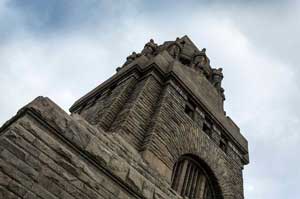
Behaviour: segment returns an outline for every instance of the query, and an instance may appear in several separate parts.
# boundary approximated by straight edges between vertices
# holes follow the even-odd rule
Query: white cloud
[[[102,80],[108,77],[113,72],[113,68],[106,66],[112,62],[107,60],[110,58],[105,46],[99,45],[89,38],[73,36],[64,39],[58,38],[47,40],[35,40],[33,37],[25,41],[21,41],[17,40],[6,45],[0,47],[1,59],[0,58],[1,83],[0,87],[2,93],[5,93],[1,99],[1,105],[2,113],[1,122],[3,122],[19,108],[34,98],[39,95],[45,95],[50,97],[55,101],[66,109],[70,106],[73,101],[85,92],[98,84]]]
[[[268,7],[266,2],[262,5],[257,4],[253,6],[238,4],[234,5],[221,3],[209,4],[174,5],[171,9],[158,8],[150,11],[143,8],[140,1],[137,6],[136,2],[116,5],[106,0],[105,6],[114,18],[108,19],[103,24],[101,13],[90,22],[61,30],[49,30],[50,34],[40,35],[23,26],[23,21],[15,10],[8,10],[5,3],[0,2],[0,16],[14,16],[12,21],[16,23],[13,36],[0,46],[0,90],[2,94],[0,101],[1,116],[0,123],[10,118],[19,108],[39,95],[48,96],[66,110],[77,99],[113,74],[115,68],[124,62],[127,55],[132,51],[139,51],[150,38],[154,38],[159,43],[187,34],[201,48],[206,48],[213,67],[223,67],[225,76],[224,83],[226,98],[226,111],[237,123],[249,141],[250,153],[250,165],[245,167],[245,192],[246,198],[253,199],[278,198],[297,198],[296,180],[300,177],[299,169],[300,161],[298,157],[300,137],[297,131],[300,127],[300,109],[298,105],[300,97],[300,88],[297,80],[299,71],[292,62],[285,61],[290,51],[293,61],[297,55],[296,49],[299,42],[298,36],[299,28],[293,20],[297,15],[295,5],[290,3],[279,12],[283,18],[280,24],[276,24],[281,16],[276,16],[279,6]],[[122,17],[118,18],[116,13],[121,12]],[[288,42],[283,41],[282,36],[286,36]],[[278,56],[283,51],[285,56]]]

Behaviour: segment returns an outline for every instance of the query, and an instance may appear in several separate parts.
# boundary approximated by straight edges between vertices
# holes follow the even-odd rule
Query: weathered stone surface
[[[144,194],[145,198],[150,199],[152,199],[154,194],[155,187],[156,186],[149,181],[147,179],[145,182],[144,180],[143,187],[143,196]]]
[[[124,160],[118,156],[114,155],[113,155],[110,160],[109,164],[108,165],[109,168],[112,172],[123,180],[126,180],[126,178],[128,174],[130,167],[128,163]]]
[[[106,165],[108,164],[112,155],[110,152],[98,145],[100,143],[95,141],[97,140],[92,140],[88,145],[85,150],[86,152],[98,161],[102,163],[100,164]]]
[[[130,168],[129,172],[128,173],[127,180],[139,191],[143,190],[142,189],[144,178],[142,175],[133,168]]]
[[[46,97],[39,97],[24,107],[0,129],[0,198],[82,199],[115,198],[173,199],[188,198],[186,193],[176,192],[174,175],[181,175],[174,167],[182,158],[188,156],[205,170],[205,180],[209,181],[214,199],[243,199],[243,187],[242,168],[249,161],[247,140],[240,134],[239,129],[229,117],[224,114],[223,103],[224,98],[221,83],[223,77],[220,70],[212,69],[205,50],[199,51],[187,36],[159,45],[152,40],[146,44],[142,52],[130,55],[123,67],[118,69],[118,73],[71,106],[72,115],[68,114]],[[185,186],[196,187],[195,178],[191,173]],[[200,172],[194,166],[190,173]]]

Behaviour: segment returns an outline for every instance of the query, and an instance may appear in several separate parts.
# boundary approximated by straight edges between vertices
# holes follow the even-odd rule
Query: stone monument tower
[[[184,36],[173,41],[168,41],[159,46],[151,39],[140,53],[132,53],[112,77],[74,103],[70,110],[70,116],[47,97],[39,97],[24,107],[11,119],[0,128],[0,198],[51,199],[61,198],[66,199],[101,199],[127,199],[131,198],[148,199],[243,199],[243,181],[242,172],[244,165],[249,163],[247,140],[242,135],[238,127],[226,114],[223,107],[225,97],[222,85],[223,74],[221,68],[212,68],[205,49],[199,50],[188,37]]]

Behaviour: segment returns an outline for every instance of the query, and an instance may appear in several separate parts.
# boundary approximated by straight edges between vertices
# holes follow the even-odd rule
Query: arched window
[[[190,156],[182,156],[175,164],[173,170],[172,177],[171,181],[172,181],[171,187],[176,191],[182,196],[185,196],[191,199],[215,199],[215,195],[213,192],[211,182],[204,168],[200,164],[197,160]]]

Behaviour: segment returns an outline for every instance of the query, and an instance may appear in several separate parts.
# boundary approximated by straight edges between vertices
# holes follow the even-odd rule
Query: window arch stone
[[[222,198],[220,188],[215,177],[210,169],[201,159],[194,155],[190,154],[185,154],[187,155],[182,155],[174,165],[173,168],[171,180],[171,188],[175,190],[178,194],[184,197],[188,197],[190,199],[217,199]]]

